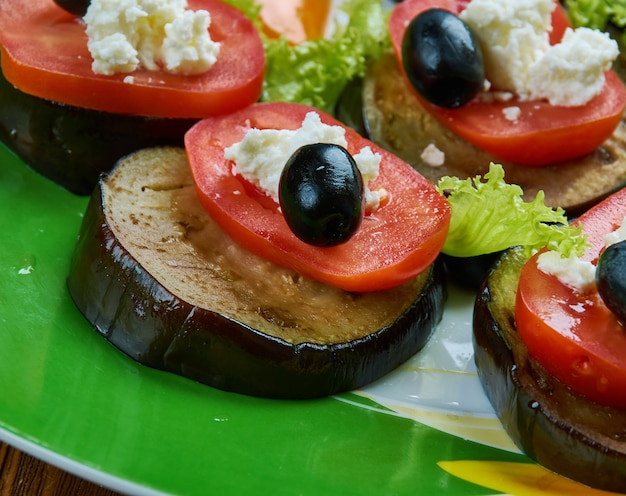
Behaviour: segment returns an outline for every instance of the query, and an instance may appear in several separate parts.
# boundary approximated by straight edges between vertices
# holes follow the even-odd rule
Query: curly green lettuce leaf
[[[339,13],[335,16],[332,35],[327,38],[311,40],[292,46],[284,38],[274,39],[267,36],[262,30],[262,24],[259,16],[261,5],[254,0],[225,0],[225,2],[239,9],[256,24],[263,41],[266,57],[266,67],[262,97],[262,101],[281,101],[302,103],[314,106],[324,111],[332,113],[339,96],[347,84],[353,79],[364,75],[368,59],[377,57],[390,46],[387,22],[389,13],[385,11],[380,0],[343,0],[337,3],[336,7]]]
[[[588,27],[592,29],[607,30],[607,24],[611,23],[620,28],[626,27],[626,1],[622,0],[566,0],[565,4],[567,8],[568,14],[574,27]],[[622,39],[626,39],[626,35],[622,35]]]
[[[260,19],[259,15],[262,5],[255,0],[222,0],[223,2],[232,6],[236,8],[242,12],[247,18],[254,22],[258,29],[260,25]]]
[[[569,225],[563,209],[553,209],[544,205],[544,194],[541,190],[532,201],[526,202],[522,199],[523,189],[517,185],[505,183],[502,165],[492,163],[488,172],[484,176],[484,182],[480,176],[462,180],[453,176],[443,177],[437,184],[438,192],[447,195],[451,210],[451,222],[448,236],[442,251],[450,256],[467,257],[496,252],[515,246],[522,246],[528,256],[544,247],[559,251],[564,258],[571,254],[582,255],[587,246],[586,237],[581,230],[581,226]]]
[[[334,17],[347,20],[343,24],[336,18],[333,34],[327,38],[307,41],[294,46],[289,45],[283,37],[277,40],[263,36],[267,62],[262,100],[267,101],[284,101],[308,104],[327,112],[332,112],[341,92],[352,79],[364,75],[367,59],[377,57],[390,45],[387,23],[388,14],[384,12],[380,0],[347,0],[337,6],[344,14]]]

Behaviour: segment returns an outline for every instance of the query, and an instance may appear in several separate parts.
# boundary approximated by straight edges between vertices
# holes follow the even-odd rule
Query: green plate
[[[491,472],[538,468],[506,444],[506,440],[483,397],[474,371],[469,338],[472,295],[453,293],[444,320],[428,348],[407,365],[365,390],[311,401],[275,401],[222,392],[186,379],[139,365],[106,342],[80,315],[66,291],[65,278],[87,198],[74,196],[31,171],[4,148],[0,149],[0,438],[51,463],[113,489],[136,494],[179,494],[368,495],[488,495],[498,491],[515,494],[509,486],[495,485]],[[537,494],[537,479],[522,482]],[[441,387],[437,377],[445,377],[447,386]],[[499,441],[488,441],[493,433]]]

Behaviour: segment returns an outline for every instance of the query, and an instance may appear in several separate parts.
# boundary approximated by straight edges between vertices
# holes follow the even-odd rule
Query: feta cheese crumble
[[[140,67],[155,71],[161,70],[184,75],[200,74],[209,70],[217,60],[220,44],[212,40],[208,31],[211,21],[210,13],[205,10],[187,11],[187,0],[92,0],[83,19],[86,24],[86,33],[88,37],[88,48],[93,58],[92,69],[95,73],[109,75],[117,73],[130,73]]]
[[[606,235],[604,240],[607,247],[618,242],[626,240],[626,218],[624,218],[619,228],[610,233]]]
[[[565,285],[583,292],[592,287],[595,283],[595,265],[588,261],[585,261],[573,254],[569,257],[563,258],[559,252],[553,251],[548,251],[539,255],[537,262],[539,270],[547,274],[554,275]]]
[[[420,156],[420,157],[425,164],[431,167],[438,167],[442,166],[445,162],[445,153],[441,150],[440,150],[435,144],[431,143],[425,147]]]
[[[605,33],[587,28],[567,29],[560,43],[550,46],[549,35],[551,28],[551,14],[556,5],[553,0],[472,0],[460,16],[473,30],[479,38],[484,58],[486,76],[494,87],[501,91],[513,91],[522,101],[546,99],[553,105],[566,106],[576,106],[585,104],[600,92],[604,84],[604,74],[619,54],[618,44]]]
[[[594,286],[596,267],[593,263],[581,259],[572,254],[570,257],[564,258],[556,251],[547,251],[538,256],[537,262],[539,270],[547,274],[554,275],[564,284],[572,288],[583,292],[588,290]],[[622,221],[620,227],[605,236],[605,246],[607,247],[615,243],[626,240],[626,216]]]
[[[223,157],[234,162],[233,173],[240,175],[271,197],[275,202],[279,204],[279,182],[282,171],[289,157],[301,146],[317,143],[328,143],[347,147],[344,128],[340,126],[332,126],[322,123],[319,114],[315,112],[308,112],[305,117],[300,128],[293,130],[258,129],[252,128],[247,131],[242,141],[225,149]],[[366,211],[375,211],[388,193],[383,189],[370,190],[368,184],[378,177],[381,155],[373,152],[370,147],[364,147],[353,157],[363,178]]]
[[[520,107],[516,106],[509,106],[511,107],[506,107],[502,109],[502,111],[506,119],[514,122],[518,120],[521,114],[521,110]]]

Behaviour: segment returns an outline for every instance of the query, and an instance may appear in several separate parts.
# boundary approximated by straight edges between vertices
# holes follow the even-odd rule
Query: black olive
[[[77,16],[82,17],[84,16],[89,6],[90,2],[89,0],[53,0],[57,5],[66,11]]]
[[[287,162],[281,175],[279,186],[279,199],[282,212],[289,227],[298,238],[309,244],[317,246],[333,246],[344,242],[351,238],[358,228],[363,217],[364,206],[363,185],[362,177],[353,158],[346,149],[338,145],[323,143],[317,143],[303,146],[294,152]]]
[[[596,272],[596,284],[599,294],[606,305],[616,316],[619,321],[626,324],[626,241],[621,241],[610,245],[602,252],[598,261]]]
[[[403,36],[402,49],[403,66],[410,82],[423,98],[436,105],[448,108],[457,108],[469,102],[483,89],[485,77],[483,58],[479,42],[469,27],[459,17],[448,11],[440,9],[429,9],[416,16],[409,24]]]

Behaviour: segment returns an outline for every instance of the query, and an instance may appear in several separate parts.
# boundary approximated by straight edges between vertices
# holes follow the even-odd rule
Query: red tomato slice
[[[260,103],[226,116],[205,119],[193,126],[185,135],[185,145],[200,198],[204,206],[214,219],[235,241],[268,260],[294,270],[303,275],[349,291],[371,291],[385,289],[402,284],[426,269],[436,258],[446,238],[450,219],[449,205],[432,184],[403,161],[380,148],[319,110],[304,105],[285,103]],[[309,111],[318,112],[323,123],[345,127],[349,153],[356,154],[365,146],[382,155],[379,176],[371,187],[384,186],[391,199],[373,214],[365,217],[358,232],[347,242],[338,246],[319,248],[302,242],[292,233],[280,212],[257,199],[243,179],[232,174],[232,162],[224,159],[224,149],[242,140],[248,128],[269,129],[298,129]]]
[[[626,91],[620,79],[612,70],[606,73],[606,82],[602,92],[584,106],[574,107],[553,106],[546,101],[528,101],[488,102],[475,100],[458,109],[446,109],[428,103],[415,92],[422,105],[439,121],[460,137],[500,159],[528,166],[543,166],[578,157],[593,151],[611,135],[622,117],[626,103]],[[468,2],[453,0],[406,0],[396,6],[390,17],[389,25],[393,47],[402,68],[401,44],[403,35],[409,22],[419,13],[430,8],[441,8],[459,14]],[[552,15],[553,30],[550,41],[554,44],[560,40],[565,29],[570,25],[564,10],[558,4]],[[522,110],[519,118],[514,124],[505,117],[502,110],[513,105],[517,106]]]
[[[80,20],[67,13],[50,0],[3,0],[0,4],[0,43],[2,47],[2,69],[6,78],[24,93],[74,106],[116,113],[178,118],[198,118],[225,113],[241,108],[257,100],[261,94],[265,63],[264,50],[258,33],[250,21],[238,10],[217,0],[189,0],[188,7],[193,10],[206,9],[211,13],[212,21],[209,29],[212,39],[221,43],[218,60],[208,72],[197,76],[186,76],[143,70],[132,72],[133,83],[124,83],[127,73],[110,76],[94,74],[91,69],[91,57],[87,48],[87,38]]]
[[[544,366],[549,372],[576,392],[604,405],[620,408],[626,408],[626,334],[624,327],[619,323],[614,315],[604,304],[596,290],[583,294],[564,285],[556,277],[540,271],[537,266],[537,254],[522,269],[517,295],[516,312],[516,323],[518,331],[530,354]],[[604,236],[619,227],[626,213],[626,188],[596,206],[578,219],[592,246],[583,258],[595,264],[604,245]]]

